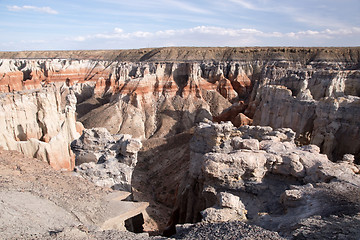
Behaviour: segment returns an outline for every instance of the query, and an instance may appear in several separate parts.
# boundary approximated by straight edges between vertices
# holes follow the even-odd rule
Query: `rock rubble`
[[[110,187],[116,190],[123,190],[131,192],[131,180],[134,168],[137,162],[137,155],[143,144],[138,140],[133,138],[129,135],[125,135],[121,134],[112,136],[107,130],[106,128],[94,128],[92,129],[85,129],[81,137],[72,142],[71,146],[76,156],[76,164],[75,171],[83,177],[99,186]]]
[[[272,129],[271,127],[247,126],[236,128],[229,122],[220,124],[205,122],[199,124],[190,143],[190,162],[189,173],[184,179],[179,191],[177,206],[175,210],[178,223],[203,221],[208,222],[225,222],[233,220],[240,220],[252,222],[272,230],[279,231],[287,235],[291,235],[291,230],[300,220],[317,214],[321,215],[332,210],[327,209],[332,205],[334,211],[341,211],[341,203],[325,198],[326,194],[336,196],[337,194],[328,189],[324,191],[324,186],[332,186],[337,184],[339,189],[355,186],[355,192],[347,194],[359,194],[360,180],[360,166],[352,163],[353,155],[344,155],[345,161],[334,163],[329,160],[326,155],[320,153],[320,149],[316,145],[296,146],[294,141],[296,133],[289,129]],[[359,207],[356,202],[352,202],[353,206]],[[289,229],[283,229],[285,225]]]

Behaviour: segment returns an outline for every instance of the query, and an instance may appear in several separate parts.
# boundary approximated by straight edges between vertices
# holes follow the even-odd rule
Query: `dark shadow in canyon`
[[[179,186],[189,168],[189,161],[190,157],[189,142],[192,136],[191,130],[166,138],[156,138],[148,139],[143,141],[143,146],[138,155],[138,162],[133,172],[132,181],[133,192],[135,200],[142,201],[146,201],[150,202],[150,206],[147,210],[148,215],[156,222],[158,230],[153,232],[153,234],[158,234],[162,232],[168,224],[169,219],[175,204]]]
[[[93,110],[102,106],[110,102],[110,96],[100,98],[92,97],[80,103],[78,103],[76,107],[77,119],[79,119],[85,115]]]

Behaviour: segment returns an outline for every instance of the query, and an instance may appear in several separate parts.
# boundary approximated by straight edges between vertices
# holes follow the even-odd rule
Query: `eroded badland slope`
[[[67,51],[0,52],[0,146],[7,150],[14,150],[48,163],[55,169],[76,170],[78,176],[108,189],[132,191],[134,199],[149,202],[145,216],[145,231],[174,233],[176,224],[202,221],[201,229],[216,229],[218,225],[210,224],[221,222],[246,221],[296,239],[328,237],[333,234],[340,238],[344,235],[348,239],[359,236],[358,228],[349,226],[359,226],[359,215],[358,197],[360,193],[359,165],[360,161],[360,48],[199,48],[193,47],[123,50]],[[191,228],[177,227],[183,238],[192,236]],[[70,202],[54,204],[63,208],[67,204],[76,206],[78,200],[70,198]],[[96,211],[98,202],[79,212]],[[11,165],[11,160],[5,152],[4,163]],[[31,198],[48,198],[44,193]],[[80,186],[84,180],[71,180]],[[231,223],[227,228],[234,230],[236,223]],[[316,228],[321,228],[323,233],[317,233]],[[14,183],[24,180],[15,178]]]

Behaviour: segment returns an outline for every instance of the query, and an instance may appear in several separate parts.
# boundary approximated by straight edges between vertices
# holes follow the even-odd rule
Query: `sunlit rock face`
[[[352,69],[348,71],[345,63],[328,63],[324,69],[323,64],[313,63],[304,67],[300,65],[293,69],[289,68],[285,71],[281,69],[275,68],[269,74],[274,77],[264,77],[260,82],[259,87],[253,100],[249,105],[256,106],[253,117],[254,125],[271,126],[276,128],[281,127],[289,127],[296,131],[298,137],[301,143],[310,143],[318,145],[322,152],[328,155],[331,160],[341,160],[344,153],[351,153],[356,155],[359,160],[360,144],[359,136],[360,96],[360,71]]]
[[[18,142],[36,139],[43,143],[48,143],[66,125],[60,124],[66,114],[71,116],[73,125],[81,132],[82,127],[75,119],[75,114],[65,113],[66,97],[70,93],[76,97],[76,115],[86,128],[104,127],[112,134],[130,134],[134,137],[142,139],[172,136],[192,127],[206,118],[217,122],[230,121],[237,127],[248,124],[270,126],[275,128],[286,127],[293,129],[296,133],[296,141],[301,144],[310,143],[318,145],[321,151],[334,161],[341,159],[344,154],[349,153],[355,155],[355,161],[359,161],[360,144],[359,139],[359,99],[360,93],[359,48],[161,48],[153,49],[106,51],[33,52],[0,53],[0,91],[7,94],[6,101],[17,107],[10,107],[10,112],[19,111],[32,101],[37,103],[26,107],[26,118],[34,127],[22,124],[23,130],[7,119],[7,113],[3,118],[4,134],[11,132],[11,139]],[[39,99],[34,92],[53,91],[57,98],[45,97],[51,100],[45,103],[35,100],[15,100],[19,98]],[[33,114],[40,118],[44,115],[54,120],[45,122],[29,116]],[[8,147],[10,140],[4,140],[2,146]],[[39,155],[43,151],[35,151]],[[55,87],[49,88],[52,83]]]
[[[330,161],[325,154],[321,154],[319,148],[315,145],[306,145],[299,147],[294,142],[296,134],[289,128],[280,128],[276,129],[266,126],[243,126],[237,129],[229,122],[219,124],[206,121],[197,126],[190,142],[190,161],[179,188],[177,199],[171,221],[174,224],[178,223],[209,222],[248,221],[272,230],[291,235],[292,227],[297,226],[302,219],[306,219],[314,215],[324,216],[345,210],[343,201],[334,200],[341,190],[345,190],[348,196],[358,196],[360,181],[359,175],[360,171],[359,165],[354,164],[354,155],[343,155],[342,160],[337,163]],[[358,206],[355,199],[352,206]]]
[[[35,157],[47,162],[56,169],[65,169],[72,170],[74,167],[74,156],[70,148],[70,143],[81,135],[77,131],[77,126],[75,114],[76,106],[76,99],[75,95],[72,91],[64,97],[64,108],[61,107],[62,99],[60,92],[53,84],[40,89],[20,92],[7,93],[0,96],[0,133],[1,137],[0,144],[3,148],[10,150],[16,150],[21,152],[28,156]]]

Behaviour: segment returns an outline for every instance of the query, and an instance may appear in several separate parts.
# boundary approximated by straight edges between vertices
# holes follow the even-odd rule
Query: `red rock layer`
[[[96,62],[77,62],[72,67],[72,62],[69,60],[62,60],[67,63],[59,63],[60,60],[44,60],[38,62],[34,60],[3,60],[2,65],[0,63],[0,92],[6,92],[19,91],[33,89],[38,89],[42,87],[42,85],[49,83],[66,83],[68,86],[74,83],[80,83],[90,81],[99,82],[110,79],[112,69],[103,64],[98,66]]]
[[[220,114],[216,116],[213,116],[213,121],[218,123],[227,121],[231,121],[232,122],[234,126],[239,127],[243,125],[251,125],[252,123],[252,119],[242,113],[247,109],[247,103],[246,105],[243,101],[239,101],[239,102],[233,104],[232,106],[225,110]]]

